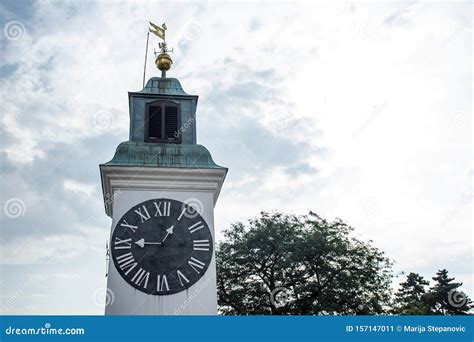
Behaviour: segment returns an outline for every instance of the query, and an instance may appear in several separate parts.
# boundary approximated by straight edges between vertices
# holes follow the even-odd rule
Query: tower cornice
[[[145,167],[139,168],[132,166],[126,166],[102,164],[100,167],[103,194],[106,214],[111,217],[113,216],[113,204],[115,197],[123,195],[127,191],[150,191],[167,192],[171,191],[194,192],[205,192],[212,193],[214,206],[218,198],[227,173],[227,168],[197,168],[193,169],[185,168],[167,168]]]

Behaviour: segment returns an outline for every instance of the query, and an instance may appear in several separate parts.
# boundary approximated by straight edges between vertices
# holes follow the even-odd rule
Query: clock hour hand
[[[173,234],[174,225],[173,225],[167,229],[166,230],[167,233],[166,234],[162,240],[161,241],[162,244],[170,234]]]
[[[180,240],[181,240],[181,243],[178,244],[178,246],[185,246],[185,241],[182,239],[176,234],[174,234],[174,225],[172,226],[166,230],[167,232],[165,236],[161,241],[161,243],[165,243],[164,242],[169,235],[172,234]]]

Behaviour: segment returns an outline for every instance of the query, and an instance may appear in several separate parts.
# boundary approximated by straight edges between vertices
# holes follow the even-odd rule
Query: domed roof
[[[130,166],[153,167],[188,168],[223,169],[227,169],[216,164],[213,160],[210,153],[204,146],[197,144],[167,144],[126,141],[120,144],[117,148],[113,159],[102,165],[113,166]]]

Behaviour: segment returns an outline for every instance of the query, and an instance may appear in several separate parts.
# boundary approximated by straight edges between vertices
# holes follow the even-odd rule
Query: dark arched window
[[[180,109],[179,104],[169,101],[154,101],[146,105],[145,137],[145,141],[149,142],[172,143],[181,143],[181,135],[179,130],[180,126]]]

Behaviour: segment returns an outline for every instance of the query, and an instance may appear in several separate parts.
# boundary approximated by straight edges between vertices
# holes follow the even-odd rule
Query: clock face
[[[190,205],[171,199],[161,198],[146,201],[137,205],[129,210],[118,222],[113,233],[111,243],[111,249],[114,265],[123,278],[131,285],[139,290],[152,295],[167,295],[183,291],[198,281],[204,274],[211,260],[213,251],[213,242],[210,230],[204,219]]]

